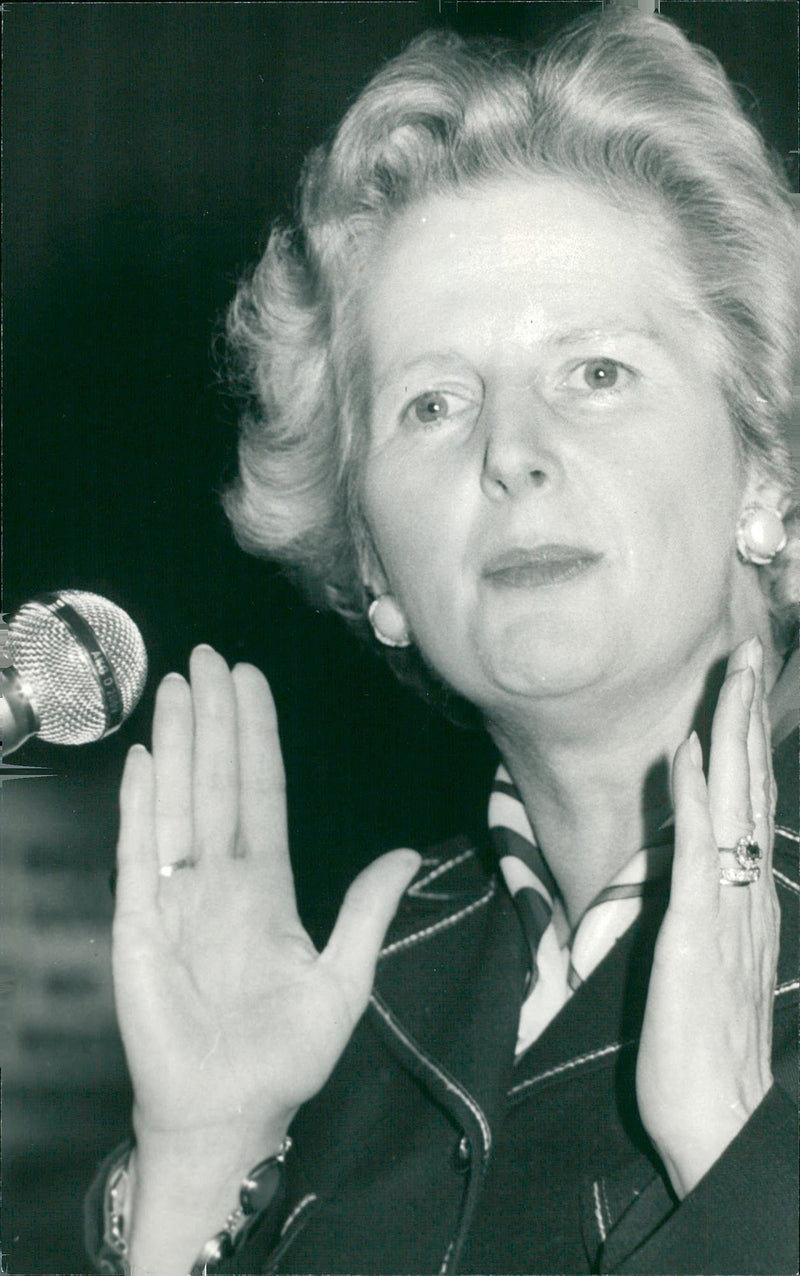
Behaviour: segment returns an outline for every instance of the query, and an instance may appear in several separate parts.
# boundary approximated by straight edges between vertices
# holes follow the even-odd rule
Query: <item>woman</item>
[[[788,973],[792,894],[782,855],[796,838],[781,807],[777,844],[768,706],[773,705],[782,803],[790,810],[791,737],[780,675],[795,624],[797,538],[781,424],[789,401],[797,258],[789,201],[717,65],[661,19],[609,14],[571,29],[537,59],[426,36],[376,76],[304,174],[301,237],[278,231],[231,312],[231,333],[257,397],[243,433],[240,478],[227,503],[241,542],[290,566],[310,593],[374,635],[401,674],[455,713],[476,712],[501,753],[485,847],[461,839],[423,858],[405,849],[376,859],[351,887],[326,950],[318,956],[297,919],[286,845],[284,794],[275,713],[262,675],[196,648],[189,683],[171,674],[159,689],[151,751],[132,749],[123,778],[114,967],[120,1024],[135,1090],[135,1146],[111,1157],[90,1211],[100,1211],[105,1268],[172,1275],[218,1261],[229,1271],[785,1272],[794,1269],[797,1146],[789,1097],[793,972]]]

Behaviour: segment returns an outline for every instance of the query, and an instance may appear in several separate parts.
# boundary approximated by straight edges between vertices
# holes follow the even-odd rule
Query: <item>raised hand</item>
[[[696,735],[677,750],[673,774],[676,840],[670,900],[656,947],[637,1066],[637,1096],[641,1118],[666,1167],[678,1197],[685,1196],[715,1162],[765,1096],[771,1084],[771,1031],[780,916],[771,872],[775,796],[760,644],[756,638],[733,652],[714,716],[707,785]],[[762,851],[760,879],[749,885],[721,885],[720,868],[735,866],[734,856],[719,853],[752,831]]]
[[[297,1108],[321,1088],[344,1048],[369,998],[378,948],[399,900],[420,859],[413,851],[394,851],[371,864],[350,887],[328,946],[318,954],[298,919],[287,847],[284,779],[274,707],[265,678],[252,666],[238,665],[231,674],[221,656],[201,646],[191,654],[191,685],[178,675],[168,675],[159,688],[154,721],[152,757],[141,745],[131,749],[123,776],[116,914],[114,924],[114,978],[119,1020],[135,1093],[135,1125],[139,1141],[172,1140],[171,1146],[188,1146],[192,1138],[231,1140],[272,1152]]]

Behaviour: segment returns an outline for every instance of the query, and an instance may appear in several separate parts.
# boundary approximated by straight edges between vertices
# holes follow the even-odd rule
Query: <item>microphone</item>
[[[134,709],[146,684],[147,656],[141,633],[126,612],[106,598],[85,591],[63,590],[44,594],[22,605],[10,620],[4,637],[10,665],[0,670],[0,754],[6,756],[34,734],[52,743],[77,745],[98,740],[115,731]]]

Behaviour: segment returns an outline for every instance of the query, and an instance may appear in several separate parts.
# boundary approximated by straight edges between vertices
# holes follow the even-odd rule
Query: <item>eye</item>
[[[430,391],[417,396],[410,405],[410,409],[417,421],[427,425],[433,424],[449,415],[450,407],[447,396],[440,391]]]
[[[612,358],[606,357],[585,359],[573,365],[561,383],[561,388],[581,394],[588,398],[593,398],[602,392],[613,392],[618,393],[628,387],[637,375],[634,370]]]
[[[621,366],[613,360],[605,358],[587,360],[582,366],[582,376],[585,383],[591,390],[600,390],[613,388],[618,382]]]
[[[401,413],[401,422],[413,430],[421,427],[434,428],[446,421],[452,424],[468,422],[481,407],[471,392],[438,389],[426,391],[417,395],[406,404]]]

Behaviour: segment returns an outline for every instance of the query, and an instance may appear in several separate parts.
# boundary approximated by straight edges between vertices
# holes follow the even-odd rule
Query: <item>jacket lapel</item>
[[[487,876],[476,849],[463,841],[433,868],[437,875],[427,884],[425,864],[401,909],[378,964],[375,1001],[369,1014],[375,1027],[411,1069],[440,1092],[438,1098],[463,1115],[464,1100],[453,1087],[466,1094],[483,1115],[490,1129],[499,1120],[512,1071],[514,1048],[527,966],[527,950],[512,902],[495,874]]]

